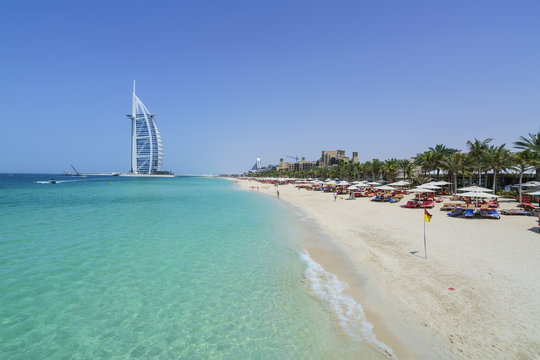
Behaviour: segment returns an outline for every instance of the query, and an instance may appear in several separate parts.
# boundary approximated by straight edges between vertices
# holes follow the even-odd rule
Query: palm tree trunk
[[[457,193],[457,173],[454,172],[453,175],[454,189],[454,193]]]
[[[522,184],[523,172],[520,173],[519,184],[519,202],[521,205],[522,201]]]
[[[493,194],[495,194],[496,190],[496,180],[497,170],[494,169],[493,180]]]
[[[479,182],[478,186],[481,186],[481,170],[480,163],[478,167],[479,173]]]

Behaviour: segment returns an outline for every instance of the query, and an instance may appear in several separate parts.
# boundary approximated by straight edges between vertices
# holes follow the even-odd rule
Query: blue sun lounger
[[[454,208],[448,213],[447,214],[447,215],[452,217],[456,217],[462,214],[463,213],[463,209],[459,208]]]
[[[465,209],[465,211],[464,216],[468,218],[470,218],[474,217],[474,210],[472,209]]]
[[[492,210],[487,210],[479,212],[479,215],[482,217],[487,218],[500,219],[500,216],[497,210],[495,209],[490,209]]]
[[[532,216],[534,212],[517,209],[507,209],[505,210],[501,210],[501,213],[505,215],[523,215]]]

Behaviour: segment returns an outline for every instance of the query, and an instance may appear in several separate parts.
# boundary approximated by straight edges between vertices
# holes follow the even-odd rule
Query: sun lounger
[[[465,209],[464,215],[465,217],[470,218],[474,217],[474,210],[472,209]]]
[[[523,206],[525,210],[529,211],[536,212],[540,211],[540,206],[536,206],[531,204],[532,203],[523,202],[522,205]]]
[[[418,203],[416,201],[410,200],[410,202],[409,200],[405,206],[409,208],[414,208],[418,207]]]
[[[433,201],[427,200],[423,202],[422,203],[420,206],[422,208],[433,208],[435,203]]]
[[[460,206],[460,204],[452,203],[444,203],[442,207],[439,209],[442,211],[448,211]]]
[[[380,202],[383,201],[382,197],[378,195],[376,196],[372,199],[370,200],[372,201],[376,201]]]
[[[447,214],[447,215],[452,217],[456,217],[462,214],[463,213],[463,209],[459,208],[454,208],[452,211]]]
[[[532,216],[534,212],[520,209],[504,209],[499,212],[504,215],[523,215]]]
[[[500,216],[497,210],[495,209],[482,209],[477,212],[477,213],[479,216],[485,218],[500,219]]]

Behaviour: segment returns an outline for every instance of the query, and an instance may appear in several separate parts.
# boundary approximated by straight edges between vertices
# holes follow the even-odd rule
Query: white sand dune
[[[334,201],[332,194],[299,190],[292,185],[279,186],[281,200],[302,210],[347,258],[346,264],[336,262],[315,244],[306,246],[316,261],[350,283],[350,294],[365,307],[368,320],[374,324],[377,337],[392,347],[399,359],[432,358],[478,359],[540,359],[540,236],[538,232],[537,217],[523,216],[502,216],[501,220],[450,218],[440,209],[441,203],[429,210],[434,218],[426,225],[428,258],[423,258],[423,209],[410,209],[402,207],[411,194],[397,204],[371,202],[368,198]],[[260,192],[275,197],[276,188],[272,186],[264,188],[258,183],[243,180],[239,182],[241,188],[249,190],[250,186],[259,185]],[[516,207],[516,202],[502,200],[501,208]]]

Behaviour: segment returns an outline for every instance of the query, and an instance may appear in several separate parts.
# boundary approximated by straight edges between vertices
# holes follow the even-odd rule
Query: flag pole
[[[427,254],[426,237],[426,220],[424,215],[424,245],[425,259],[427,259]]]

